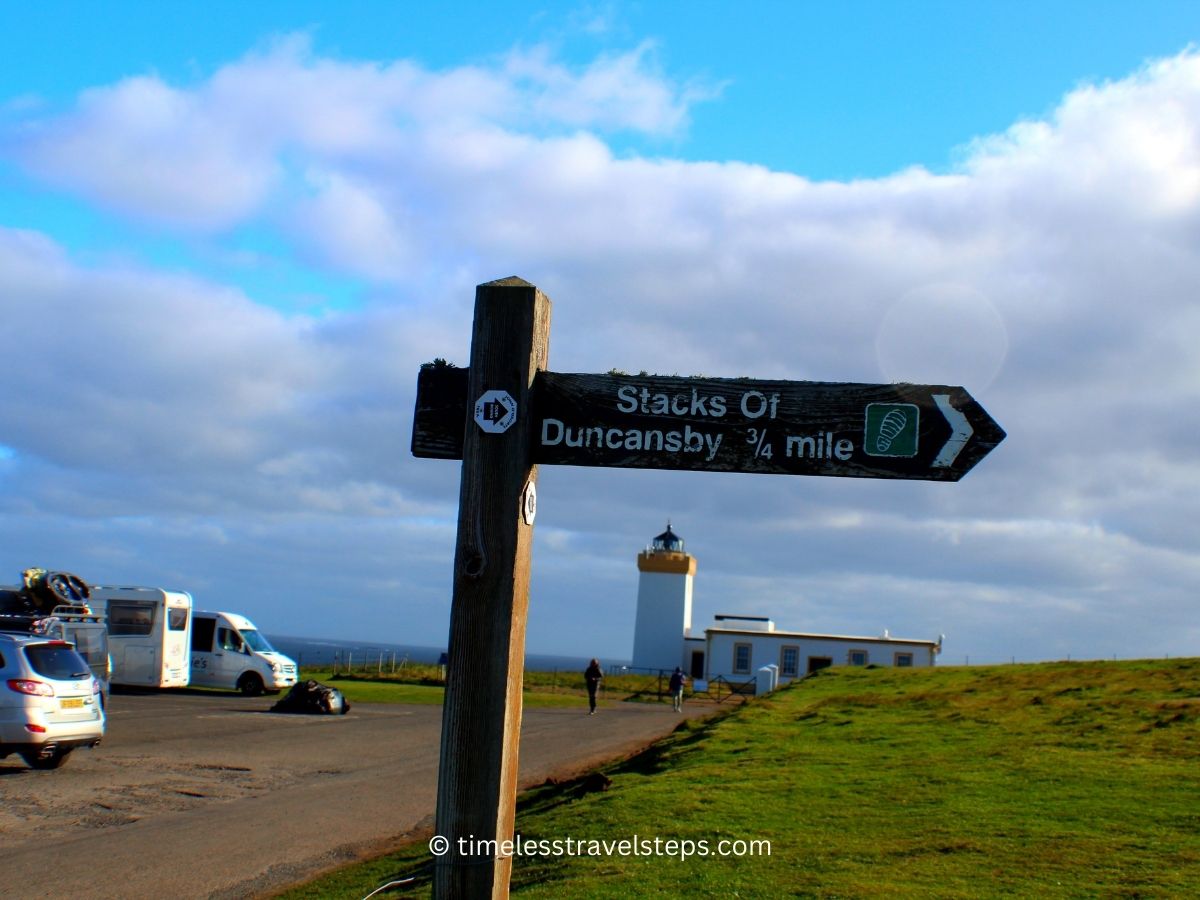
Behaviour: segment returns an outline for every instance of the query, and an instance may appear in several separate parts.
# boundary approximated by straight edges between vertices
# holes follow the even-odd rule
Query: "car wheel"
[[[55,749],[51,754],[45,755],[35,752],[22,753],[22,757],[31,768],[38,770],[53,770],[59,768],[66,760],[70,751]]]
[[[239,679],[237,686],[241,693],[246,696],[258,696],[264,694],[264,683],[260,676],[254,673],[245,673]]]

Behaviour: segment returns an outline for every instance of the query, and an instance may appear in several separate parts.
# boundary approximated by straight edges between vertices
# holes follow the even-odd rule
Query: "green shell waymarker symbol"
[[[863,449],[867,455],[879,457],[915,457],[918,450],[919,407],[912,404],[871,403],[867,405],[866,412]]]

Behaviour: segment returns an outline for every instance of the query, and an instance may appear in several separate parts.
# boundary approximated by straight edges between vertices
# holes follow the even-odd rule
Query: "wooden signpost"
[[[536,471],[531,461],[531,433],[523,425],[528,416],[530,393],[535,374],[546,367],[551,303],[538,289],[518,278],[510,278],[477,287],[469,375],[465,385],[479,407],[465,410],[457,428],[463,436],[463,457],[436,814],[436,830],[448,850],[435,861],[434,896],[445,898],[506,897],[512,858],[496,852],[482,858],[471,849],[513,836],[533,515],[526,513],[525,502],[535,494]]]
[[[1006,437],[1004,431],[961,386],[798,382],[724,378],[567,374],[546,371],[551,303],[537,288],[516,277],[477,287],[470,367],[428,364],[419,373],[411,452],[418,457],[463,460],[436,821],[446,852],[435,859],[434,897],[507,897],[511,858],[502,853],[467,852],[512,839],[532,530],[536,509],[536,465],[547,464],[780,474],[957,481]]]

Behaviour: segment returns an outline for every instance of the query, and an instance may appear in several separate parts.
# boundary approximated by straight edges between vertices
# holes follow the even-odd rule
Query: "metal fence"
[[[409,656],[403,655],[397,656],[396,651],[365,649],[357,652],[350,650],[334,650],[332,668],[333,675],[358,673],[393,674],[401,672],[410,664]],[[302,660],[297,660],[299,665],[303,665]]]

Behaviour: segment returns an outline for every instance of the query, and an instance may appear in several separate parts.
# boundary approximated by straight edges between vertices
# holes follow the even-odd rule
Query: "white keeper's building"
[[[719,676],[731,681],[750,680],[761,667],[777,665],[780,683],[832,665],[933,666],[942,641],[894,638],[885,630],[878,638],[777,630],[773,621],[763,616],[716,615],[714,625],[705,629],[702,636],[692,634],[692,601],[696,559],[685,551],[684,542],[668,525],[666,531],[655,538],[638,556],[639,581],[632,668],[671,671],[678,665],[693,679],[710,680]]]

